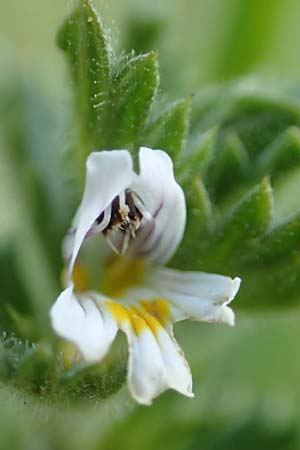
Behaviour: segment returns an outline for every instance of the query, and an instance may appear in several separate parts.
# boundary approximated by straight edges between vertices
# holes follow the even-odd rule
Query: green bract
[[[297,302],[300,285],[298,258],[298,215],[291,204],[290,214],[283,218],[278,216],[272,186],[281,190],[283,181],[300,166],[300,109],[298,100],[291,94],[253,84],[253,80],[245,80],[235,85],[230,84],[220,88],[209,97],[203,96],[196,99],[192,135],[185,154],[178,160],[178,172],[185,188],[188,205],[188,218],[186,234],[177,254],[172,262],[172,267],[208,270],[213,272],[236,273],[241,276],[243,283],[237,307],[241,309],[285,308]],[[287,205],[292,199],[285,198]]]

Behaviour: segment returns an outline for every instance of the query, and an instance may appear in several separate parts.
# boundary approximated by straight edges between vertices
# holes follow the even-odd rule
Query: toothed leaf
[[[243,259],[243,256],[247,254],[247,247],[256,246],[257,240],[264,234],[270,223],[273,212],[273,199],[272,190],[268,179],[266,177],[259,185],[254,188],[227,212],[225,214],[217,225],[208,250],[209,255],[205,261],[206,264],[220,268],[221,265],[228,264],[232,264],[235,258]]]
[[[288,256],[292,253],[295,257],[300,254],[300,213],[297,213],[290,218],[286,221],[276,226],[269,231],[265,236],[261,242],[261,248],[259,253],[259,257],[264,260],[274,260],[277,258],[284,258]]]
[[[195,178],[189,187],[186,191],[187,213],[187,220],[186,231],[182,242],[175,256],[169,265],[188,270],[194,267],[191,259],[191,255],[196,253],[201,260],[201,253],[202,245],[204,248],[207,242],[203,238],[210,229],[212,216],[212,206],[207,192],[203,183],[199,178]]]
[[[282,172],[295,168],[295,166],[300,164],[300,128],[296,127],[289,127],[274,141],[270,145],[260,156],[257,161],[257,172],[260,174],[272,174],[273,177]]]
[[[218,129],[215,127],[199,135],[193,144],[189,144],[184,152],[179,159],[178,164],[178,175],[180,180],[183,184],[188,183],[196,176],[200,176],[204,177],[209,168],[214,155],[215,146]]]
[[[157,56],[155,52],[139,56],[129,61],[113,81],[111,107],[109,115],[109,120],[107,132],[109,148],[132,148],[137,141],[137,138],[144,128],[145,122],[148,117],[158,85],[158,69]]]
[[[149,147],[159,149],[164,149],[170,156],[175,161],[182,151],[184,146],[186,136],[188,128],[188,118],[191,100],[188,98],[174,103],[148,126],[145,132],[145,142]]]
[[[290,95],[283,93],[272,87],[262,86],[256,86],[246,80],[234,85],[229,85],[227,89],[217,91],[217,95],[212,95],[210,105],[206,105],[205,110],[200,109],[196,127],[201,129],[202,131],[216,125],[220,126],[222,130],[234,129],[246,147],[251,159],[257,156],[282,132],[289,126],[299,125],[300,119],[300,111],[299,102]]]
[[[103,145],[103,133],[105,130],[103,121],[103,117],[109,101],[109,86],[110,82],[109,73],[110,73],[108,52],[106,40],[102,25],[98,16],[92,6],[89,0],[82,0],[74,12],[64,23],[58,34],[58,43],[61,48],[67,54],[74,83],[74,91],[76,102],[75,106],[78,131],[78,165],[84,164],[87,154],[99,146]]]
[[[247,179],[249,173],[250,165],[248,154],[243,143],[238,136],[233,130],[229,130],[219,144],[214,158],[205,178],[208,187],[214,194],[218,200],[222,198],[232,190],[235,185]]]

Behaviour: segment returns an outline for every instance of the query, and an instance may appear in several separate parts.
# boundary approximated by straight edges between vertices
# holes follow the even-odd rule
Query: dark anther
[[[118,229],[125,232],[129,229],[133,230],[133,233],[137,229],[142,218],[142,214],[138,209],[135,204],[132,192],[126,190],[125,195],[125,208],[123,205],[121,208],[120,203],[119,196],[115,197],[112,203],[111,216],[110,220],[107,226],[103,231],[104,235],[108,232],[113,229]],[[103,216],[100,215],[96,222],[100,223],[99,219],[103,220]]]
[[[132,193],[128,191],[125,194],[126,204],[128,205],[129,209],[128,218],[133,222],[140,222],[141,218],[142,220],[142,215],[141,213],[136,206],[132,197]]]

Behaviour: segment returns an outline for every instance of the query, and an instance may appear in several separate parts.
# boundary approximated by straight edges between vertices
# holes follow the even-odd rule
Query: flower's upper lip
[[[147,238],[143,240],[142,244],[139,249],[141,254],[148,260],[159,264],[163,264],[169,260],[176,250],[182,238],[185,226],[186,216],[186,208],[184,195],[181,188],[174,178],[173,163],[169,156],[164,152],[160,150],[154,150],[142,147],[139,154],[140,170],[140,175],[132,181],[131,188],[136,191],[153,218],[154,226]]]
[[[86,167],[86,183],[82,201],[73,220],[72,229],[75,229],[74,237],[70,241],[67,250],[69,254],[65,255],[69,260],[68,271],[70,278],[72,273],[73,267],[81,246],[89,230],[96,219],[108,206],[117,195],[128,187],[136,175],[133,170],[132,165],[132,160],[129,154],[126,150],[120,150],[118,151],[109,151],[95,152],[90,154],[87,160]]]
[[[140,236],[132,250],[137,252],[148,260],[157,263],[164,263],[172,256],[181,240],[184,231],[186,215],[186,209],[184,195],[174,177],[172,161],[165,152],[142,147],[139,152],[140,174],[136,175],[133,170],[131,156],[127,150],[118,150],[95,152],[89,155],[86,166],[86,184],[82,201],[73,221],[71,234],[67,236],[65,243],[66,252],[65,257],[68,262],[68,272],[71,279],[74,264],[80,249],[94,222],[111,204],[115,198],[128,188],[137,194],[149,216],[143,218],[139,232]],[[97,231],[103,231],[109,222],[109,217],[104,214],[103,222],[97,226]]]

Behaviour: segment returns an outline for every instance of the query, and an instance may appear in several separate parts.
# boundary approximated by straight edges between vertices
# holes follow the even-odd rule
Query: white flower
[[[186,206],[183,192],[174,178],[172,161],[164,151],[141,148],[139,154],[140,175],[134,173],[131,155],[125,150],[105,151],[91,153],[87,160],[86,184],[83,198],[64,243],[64,252],[67,268],[67,287],[60,295],[51,309],[52,326],[58,335],[74,343],[87,362],[99,362],[107,353],[119,329],[126,333],[129,347],[128,383],[131,394],[139,403],[148,404],[164,390],[171,388],[189,397],[193,397],[191,373],[182,351],[174,338],[172,329],[175,322],[189,318],[197,321],[234,323],[234,312],[227,306],[237,293],[240,283],[240,278],[232,279],[224,276],[197,272],[182,272],[162,267],[174,254],[183,236],[186,218]],[[97,256],[93,258],[91,266],[85,262],[84,248],[88,247],[89,242],[94,242],[89,251],[100,254],[101,241],[106,245],[100,256],[104,254],[104,271],[102,275],[102,287],[98,288],[100,276],[98,270],[101,264]],[[89,267],[91,275],[89,283],[84,279]],[[106,242],[120,255],[114,257]]]

